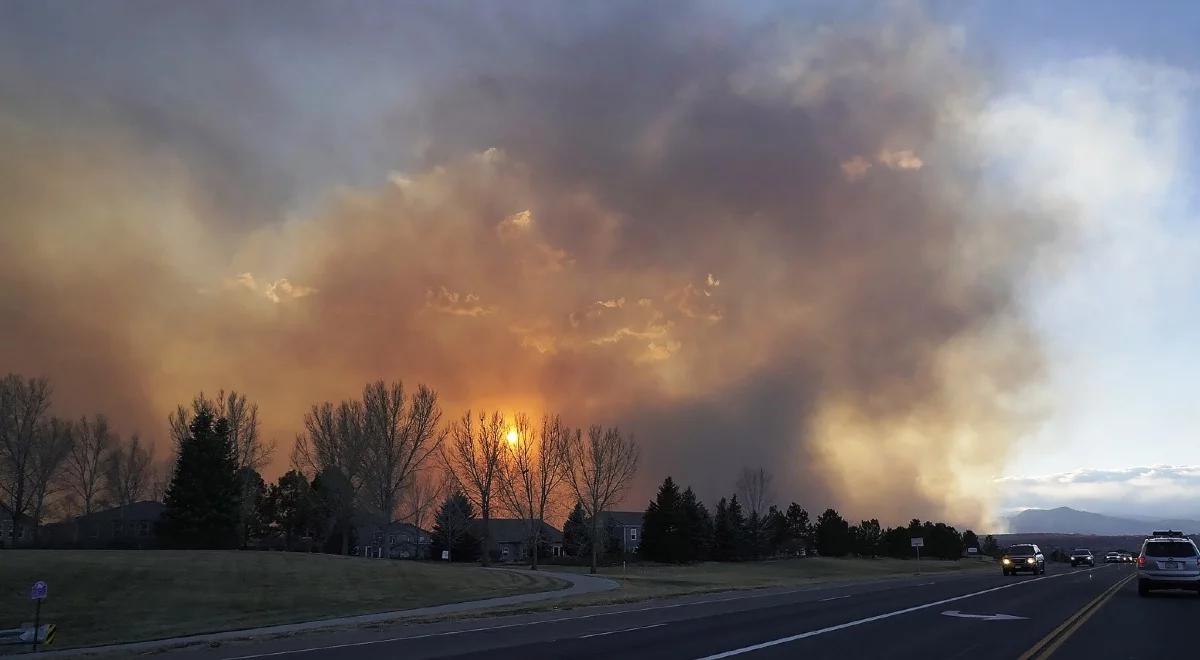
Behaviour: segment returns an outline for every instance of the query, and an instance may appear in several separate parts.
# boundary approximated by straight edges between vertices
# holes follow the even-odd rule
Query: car
[[[1002,570],[1004,575],[1013,575],[1021,571],[1028,571],[1037,574],[1045,574],[1045,558],[1040,548],[1035,544],[1016,544],[1008,548],[1001,557]]]
[[[1134,556],[1130,553],[1122,553],[1122,561],[1129,563],[1134,563],[1136,560]]]
[[[1070,557],[1071,566],[1074,567],[1085,564],[1094,567],[1095,565],[1095,559],[1091,551],[1085,548],[1078,548],[1073,550]]]
[[[1120,563],[1121,559],[1120,553],[1116,552],[1110,552],[1105,555],[1105,563]]]
[[[1174,589],[1195,590],[1200,595],[1200,554],[1195,543],[1180,532],[1169,531],[1156,531],[1152,537],[1145,540],[1137,560],[1138,596],[1148,596],[1152,591],[1162,589]]]

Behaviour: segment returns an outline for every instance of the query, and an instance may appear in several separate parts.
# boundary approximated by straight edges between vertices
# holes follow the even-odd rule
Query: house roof
[[[489,520],[489,526],[491,542],[496,543],[518,543],[526,541],[529,537],[530,519],[510,519],[506,518],[500,519],[494,518]],[[553,543],[562,542],[562,532],[543,521],[541,525],[541,536],[545,541]],[[472,523],[477,534],[481,532],[482,520],[477,520]]]
[[[640,527],[643,523],[644,513],[640,511],[605,511],[600,514],[601,520],[605,525],[610,520],[619,525],[634,527]]]
[[[86,515],[76,516],[75,521],[83,523],[101,523],[111,520],[123,519],[128,520],[157,520],[162,514],[166,506],[160,502],[147,500],[133,503],[129,505],[115,507]]]

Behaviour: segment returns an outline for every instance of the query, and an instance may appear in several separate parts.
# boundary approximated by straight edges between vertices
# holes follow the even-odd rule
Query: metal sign
[[[31,588],[30,599],[33,600],[42,600],[46,598],[48,593],[48,587],[45,581],[36,581]]]
[[[444,560],[449,560],[450,558],[450,554],[448,550],[443,550],[441,554],[441,559]]]
[[[919,548],[924,546],[924,542],[922,537],[916,537],[911,539],[911,546],[915,548]]]

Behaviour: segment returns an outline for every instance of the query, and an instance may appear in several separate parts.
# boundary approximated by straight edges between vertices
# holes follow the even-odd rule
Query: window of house
[[[504,548],[503,548],[501,553],[503,557],[508,557],[510,553],[508,548],[506,547]]]
[[[635,528],[631,528],[630,531],[630,539],[633,540],[637,540],[638,530]]]

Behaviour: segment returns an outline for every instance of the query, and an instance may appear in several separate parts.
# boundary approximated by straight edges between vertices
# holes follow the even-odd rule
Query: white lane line
[[[725,598],[715,598],[688,602],[582,615],[466,629],[346,643],[230,657],[223,660],[254,660],[260,658],[276,657],[330,650],[359,647],[403,641],[464,634],[588,619],[601,617],[727,602],[796,594],[823,590],[823,587],[809,587],[778,592],[743,595]]]
[[[817,602],[827,602],[847,598],[852,597],[849,595],[844,595],[840,596],[837,596],[821,599]]]
[[[1070,575],[1070,573],[1061,573],[1055,575],[1039,577],[1035,579],[1012,583],[988,589],[911,607],[799,634],[703,657],[699,660],[718,660],[744,654],[811,637],[893,617],[912,612],[922,610],[965,599],[1026,584]]]
[[[636,627],[619,630],[609,631],[579,636],[579,639],[584,639],[621,633],[626,633],[635,631],[661,627],[666,625],[666,623],[658,623],[658,624]]]
[[[928,582],[926,583],[921,583],[914,586],[930,586],[936,584],[935,582]]]

